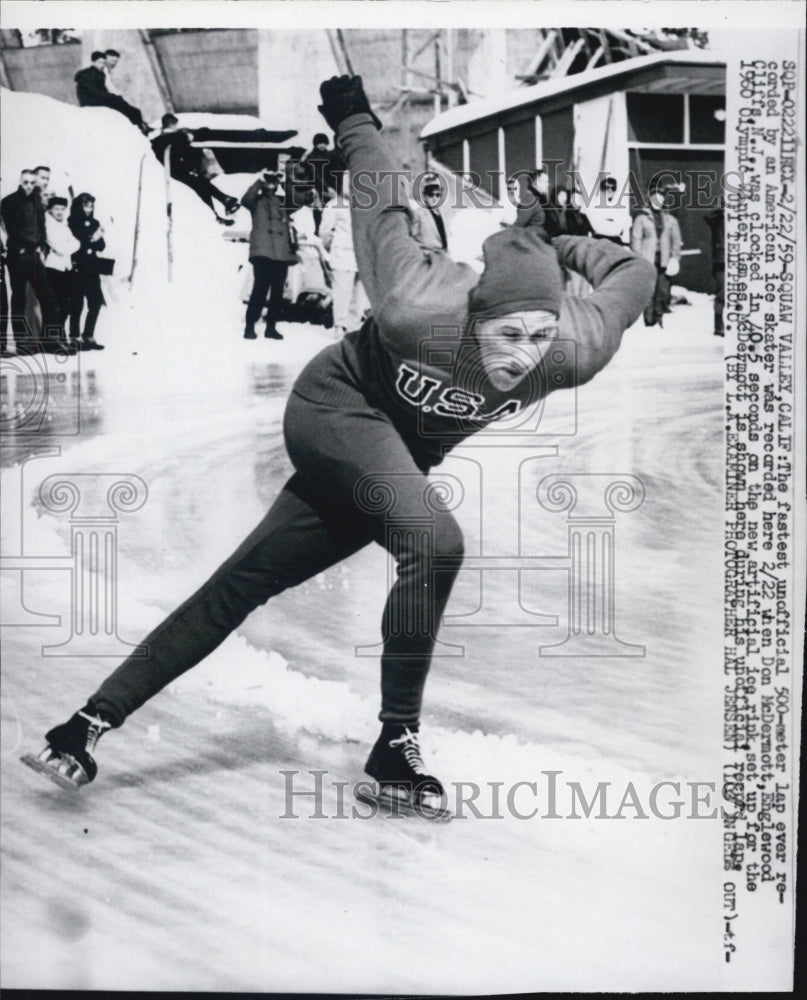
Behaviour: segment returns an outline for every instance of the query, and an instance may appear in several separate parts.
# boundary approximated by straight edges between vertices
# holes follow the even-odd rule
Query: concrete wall
[[[115,86],[129,103],[141,109],[145,120],[149,123],[156,120],[167,110],[139,32],[135,30],[96,30],[82,32],[82,65],[88,67],[93,50],[115,49],[121,53],[121,57],[114,71]]]
[[[158,79],[163,72],[174,110],[259,114],[269,127],[298,129],[301,143],[307,146],[313,133],[326,128],[317,111],[319,81],[342,70],[342,52],[335,53],[326,30],[291,31],[260,28],[182,32],[178,34],[153,35],[153,59],[137,29],[84,31],[81,45],[45,46],[28,49],[5,49],[3,55],[12,89],[43,93],[76,104],[73,76],[80,66],[87,66],[92,49],[116,48],[123,54],[113,76],[124,97],[142,110],[146,120],[154,123],[167,108]],[[385,135],[400,165],[419,171],[425,162],[418,131],[434,114],[434,100],[425,92],[402,102],[404,35],[402,29],[346,29],[343,34],[354,71],[362,74],[370,100],[378,109],[385,126]],[[536,31],[459,29],[452,32],[454,73],[481,95],[500,88],[524,67],[537,40]],[[408,29],[406,43],[412,67],[423,73],[435,73],[435,49],[432,29]],[[411,72],[408,81],[412,89],[426,91],[433,84],[423,76]],[[444,79],[449,71],[447,57],[442,53],[440,70]]]
[[[253,29],[190,32],[154,36],[154,45],[161,58],[176,111],[201,111],[258,114],[258,31]]]
[[[259,30],[258,37],[257,76],[259,116],[268,129],[298,129],[300,145],[310,148],[313,133],[329,131],[317,108],[320,102],[319,85],[322,80],[340,72],[325,31],[273,30]]]
[[[3,49],[2,56],[11,90],[40,93],[68,103],[77,104],[73,76],[82,66],[82,45],[76,44]]]

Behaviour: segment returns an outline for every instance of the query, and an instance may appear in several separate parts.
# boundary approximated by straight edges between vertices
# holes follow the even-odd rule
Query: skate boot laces
[[[413,732],[406,726],[403,733],[400,737],[389,741],[390,748],[394,748],[401,747],[406,762],[414,773],[420,775],[428,775],[423,761],[420,747],[418,734]]]
[[[89,722],[86,740],[86,751],[90,754],[92,754],[101,735],[107,730],[111,728],[111,724],[100,718],[89,715],[83,711],[79,711],[77,715]]]

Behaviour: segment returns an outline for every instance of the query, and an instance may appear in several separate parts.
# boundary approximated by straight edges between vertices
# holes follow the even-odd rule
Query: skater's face
[[[106,65],[106,57],[102,56],[92,61],[93,66],[98,69],[103,69]]]
[[[480,349],[482,364],[486,375],[495,388],[501,391],[510,391],[540,364],[552,340],[558,336],[558,318],[555,313],[541,310],[519,312],[478,321],[475,330]]]
[[[650,205],[654,210],[659,211],[664,207],[665,199],[664,191],[658,191],[658,190],[651,193],[649,197]]]
[[[112,69],[117,65],[119,61],[119,57],[117,55],[113,55],[107,54],[105,60],[108,67]]]
[[[50,170],[38,170],[36,176],[36,182],[39,188],[43,191],[47,190],[50,179]]]
[[[91,201],[82,202],[82,206],[85,216],[89,217],[93,216],[94,212],[94,207],[95,203]]]
[[[50,213],[57,222],[63,222],[65,217],[66,211],[66,206],[60,205],[54,205],[49,209]]]
[[[22,173],[20,180],[20,187],[27,196],[33,191],[36,183],[35,175],[32,173]]]

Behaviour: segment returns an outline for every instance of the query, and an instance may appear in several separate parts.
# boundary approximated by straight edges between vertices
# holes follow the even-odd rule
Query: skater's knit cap
[[[476,318],[491,318],[522,311],[544,310],[559,314],[563,285],[562,275],[554,249],[546,243],[532,230],[515,226],[486,238],[483,246],[484,270],[478,283],[469,294],[469,313]]]
[[[52,196],[48,202],[48,208],[51,208],[61,206],[67,207],[69,201],[65,198],[60,196]]]

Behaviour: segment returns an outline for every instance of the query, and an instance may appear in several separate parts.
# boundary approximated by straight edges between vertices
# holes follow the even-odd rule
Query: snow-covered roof
[[[425,124],[421,132],[422,140],[460,126],[524,106],[538,101],[615,77],[665,64],[701,66],[725,66],[725,60],[708,50],[688,49],[655,53],[607,65],[593,70],[555,79],[543,81],[528,87],[519,87],[491,97],[476,100],[468,104],[452,108],[436,116]]]

